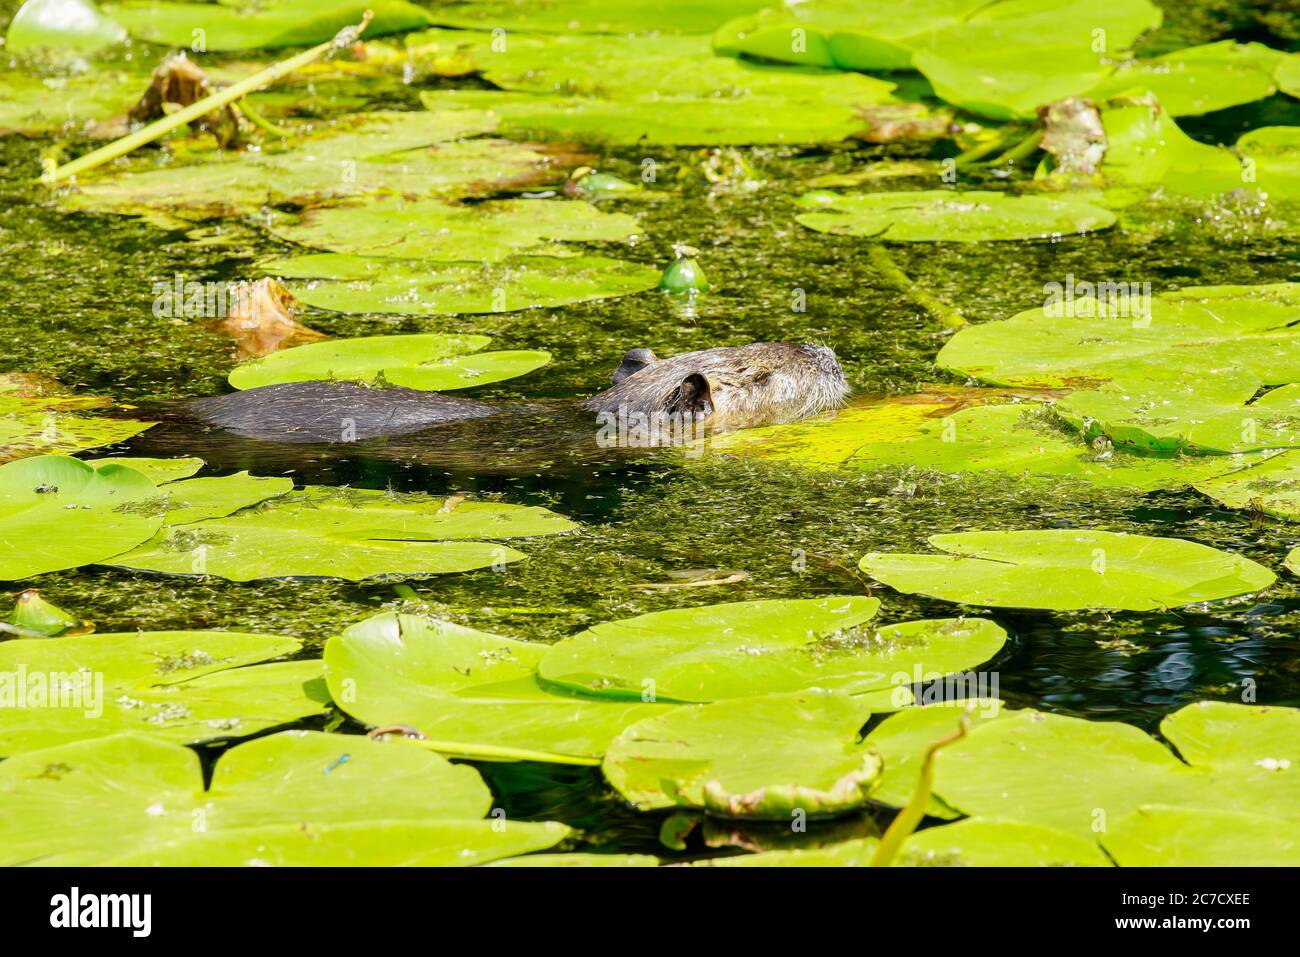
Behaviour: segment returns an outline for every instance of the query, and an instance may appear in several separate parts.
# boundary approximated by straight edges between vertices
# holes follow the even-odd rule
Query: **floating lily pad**
[[[129,0],[103,7],[106,14],[126,28],[137,39],[162,45],[188,49],[201,41],[203,50],[243,50],[315,45],[331,39],[344,27],[358,25],[367,9],[375,15],[364,32],[367,38],[419,28],[431,24],[429,12],[403,0],[315,0],[306,6],[295,0],[225,0],[217,4]]]
[[[977,867],[1110,866],[1110,862],[1094,841],[1052,829],[1018,822],[972,818],[954,824],[924,829],[913,834],[904,842],[891,866],[973,866]],[[774,851],[698,862],[696,866],[782,866],[805,867],[830,866],[870,866],[879,843],[872,837],[822,848]]]
[[[409,262],[325,253],[263,263],[261,268],[278,276],[322,280],[290,285],[295,298],[308,305],[341,312],[434,315],[486,313],[555,306],[626,295],[654,288],[660,278],[658,269],[601,257],[516,257],[492,264],[450,264]]]
[[[639,232],[635,218],[624,214],[602,213],[586,202],[554,199],[520,199],[494,200],[470,206],[457,206],[433,200],[409,202],[404,199],[380,199],[363,206],[338,206],[308,210],[295,217],[285,216],[270,226],[274,233],[284,239],[327,251],[399,259],[424,259],[445,262],[496,262],[551,241],[608,242],[627,240]]]
[[[757,12],[747,11],[718,28],[712,41],[717,52],[733,55],[743,54],[778,61],[853,70],[900,70],[912,67],[912,50],[929,43],[929,37],[942,28],[962,23],[989,0],[893,0],[889,2],[863,2],[859,0],[808,0],[802,3],[773,6]]]
[[[495,118],[471,111],[437,114],[426,111],[358,113],[330,124],[316,124],[287,150],[254,153],[208,152],[165,166],[137,166],[115,173],[82,179],[77,189],[59,197],[69,209],[140,215],[166,215],[182,222],[238,216],[254,217],[271,227],[283,216],[270,208],[318,206],[377,195],[472,197],[559,181],[560,175],[545,149],[489,139],[455,140],[493,129]]]
[[[1245,558],[1185,540],[1079,529],[972,532],[931,536],[928,542],[948,555],[870,553],[859,562],[862,569],[876,579],[900,591],[979,606],[1038,608],[1058,610],[1100,608],[1143,610],[1170,608],[1260,591],[1272,584],[1276,577],[1267,568]]]
[[[1112,825],[1134,838],[1133,828],[1122,825],[1123,818],[1142,806],[1156,804],[1280,817],[1295,826],[1300,816],[1300,710],[1200,701],[1163,719],[1160,733],[1183,759],[1136,727],[1116,722],[1091,721],[1034,711],[1022,712],[975,727],[965,740],[946,748],[937,764],[936,789],[947,803],[968,814],[1034,823],[1104,840]]]
[[[497,867],[651,867],[660,865],[659,859],[650,855],[603,853],[570,853],[566,854],[535,854],[495,861],[488,866]]]
[[[1088,435],[1104,434],[1117,446],[1157,452],[1228,453],[1294,447],[1300,434],[1296,388],[1287,384],[1300,381],[1300,338],[1292,324],[1300,317],[1300,285],[1277,284],[1262,286],[1195,287],[1134,300],[1124,289],[1111,289],[1020,313],[1008,320],[961,329],[940,352],[935,364],[949,371],[994,384],[1078,389],[1057,403],[1056,414]],[[1264,385],[1288,386],[1253,399]]]
[[[160,491],[164,498],[164,526],[184,525],[208,519],[220,518],[264,501],[284,495],[293,490],[293,480],[281,477],[253,477],[246,471],[227,476],[192,479],[172,482]]]
[[[1033,116],[1037,107],[1089,91],[1112,71],[1111,63],[1124,60],[1125,52],[1142,32],[1161,24],[1162,12],[1147,0],[1105,0],[1085,5],[1069,0],[1003,0],[983,6],[969,17],[928,35],[924,46],[916,48],[912,63],[931,83],[937,96],[965,110],[997,119]]]
[[[927,752],[931,745],[950,736],[959,729],[963,718],[973,727],[986,721],[998,719],[1010,713],[999,699],[980,696],[981,687],[977,678],[969,687],[944,688],[942,683],[933,686],[948,695],[960,692],[968,694],[914,707],[906,707],[889,716],[867,735],[865,743],[883,757],[884,769],[872,797],[875,802],[900,808],[904,807],[914,796]],[[962,816],[932,793],[926,815],[934,818],[952,819]]]
[[[478,386],[513,378],[541,367],[551,360],[548,352],[533,350],[480,352],[492,340],[485,336],[454,336],[437,334],[368,337],[324,341],[282,350],[238,366],[229,376],[230,384],[240,390],[281,383],[317,380],[380,381],[392,386],[441,391]]]
[[[631,725],[610,746],[602,766],[605,777],[624,798],[641,810],[680,805],[699,808],[718,816],[790,821],[801,812],[811,818],[847,812],[865,804],[883,766],[879,754],[860,744],[860,731],[871,712],[855,697],[812,688],[801,692],[682,707]]]
[[[1276,90],[1273,74],[1286,55],[1259,43],[1240,43],[1225,41],[1179,50],[1148,60],[1136,60],[1123,63],[1108,77],[1088,93],[1089,98],[1101,100],[1131,91],[1153,93],[1168,113],[1173,116],[1198,115],[1255,101],[1270,95]]]
[[[48,572],[103,561],[130,549],[153,536],[164,520],[154,483],[141,474],[121,465],[107,465],[98,469],[67,456],[44,455],[0,465],[0,580],[18,580]]]
[[[707,33],[723,21],[755,8],[754,0],[627,0],[614,6],[599,0],[567,0],[563,3],[541,4],[528,0],[451,0],[437,5],[433,20],[442,25],[472,29],[495,27],[526,33],[569,34],[574,33],[615,34],[642,33]]]
[[[1243,165],[1243,174],[1247,180],[1245,186],[1253,186],[1265,192],[1271,200],[1294,200],[1300,198],[1300,127],[1264,127],[1249,132],[1240,137],[1234,147]]]
[[[895,861],[894,866],[1057,867],[1107,867],[1113,865],[1093,840],[1062,831],[1023,822],[972,818],[949,825],[929,828],[914,833],[903,845]]]
[[[207,630],[95,634],[47,639],[19,639],[0,643],[0,754],[7,755],[125,731],[146,733],[185,745],[211,739],[242,737],[326,711],[330,707],[319,660],[255,664],[299,650],[301,644],[292,638]]]
[[[1055,413],[1089,437],[1103,434],[1117,447],[1157,453],[1181,452],[1218,455],[1300,447],[1300,385],[1286,385],[1253,399],[1259,384],[1233,370],[1223,382],[1211,374],[1198,376],[1191,371],[1184,382],[1152,384],[1143,389],[1121,384],[1072,394],[1057,402]]]
[[[1300,56],[1293,53],[1280,61],[1275,71],[1275,80],[1282,91],[1294,97],[1300,97]]]
[[[475,631],[452,623],[408,615],[382,614],[352,626],[325,644],[330,692],[340,707],[359,720],[376,725],[406,725],[424,734],[426,746],[445,753],[500,760],[532,760],[595,765],[611,740],[633,721],[667,710],[664,706],[640,703],[633,704],[547,693],[537,682],[536,667],[548,647]]]
[[[799,204],[810,211],[795,216],[798,222],[819,232],[901,242],[968,242],[1049,239],[1107,228],[1116,222],[1114,213],[1080,200],[1039,196],[1018,196],[999,192],[930,190],[924,191],[853,194],[816,191],[800,196]]]
[[[14,15],[5,36],[5,50],[10,53],[18,53],[39,48],[87,51],[120,42],[126,38],[126,31],[122,26],[100,12],[91,0],[26,0]]]
[[[107,464],[116,464],[128,467],[144,475],[158,485],[191,477],[201,469],[205,463],[201,458],[191,457],[170,459],[141,457],[108,457],[84,460],[97,469]]]
[[[1026,311],[1002,321],[964,327],[941,349],[935,363],[944,370],[991,384],[1043,388],[1085,388],[1113,381],[1125,386],[1174,381],[1193,375],[1239,376],[1261,385],[1279,385],[1300,381],[1300,336],[1291,325],[1300,319],[1300,284],[1198,287],[1159,293],[1149,298],[1149,315],[1115,290]]]
[[[1018,476],[1068,476],[1106,487],[1148,490],[1182,487],[1251,466],[1267,456],[1145,456],[1110,450],[1095,452],[1080,437],[1053,420],[1049,407],[1037,402],[961,407],[965,403],[986,401],[977,391],[991,392],[987,401],[1005,401],[1010,395],[989,390],[970,390],[966,392],[922,394],[852,405],[828,418],[711,436],[708,448],[726,455],[772,458],[811,468],[836,467],[865,472],[887,467],[916,467],[948,473],[995,471]]]
[[[151,427],[155,423],[119,418],[109,418],[79,414],[83,411],[103,408],[112,404],[105,398],[72,395],[56,384],[39,381],[33,382],[19,374],[0,374],[0,463],[32,455],[73,452],[123,441]]]
[[[860,111],[868,105],[891,102],[894,84],[868,76],[837,71],[751,63],[714,55],[705,38],[693,36],[600,36],[512,37],[502,50],[489,34],[435,31],[407,39],[417,54],[468,49],[485,78],[506,92],[465,91],[429,92],[421,96],[427,107],[440,112],[459,109],[488,110],[500,118],[499,130],[517,139],[552,139],[621,144],[719,145],[723,144],[827,142],[840,140],[866,127]]]
[[[93,129],[97,123],[124,115],[139,99],[141,92],[148,83],[148,74],[120,69],[104,68],[85,73],[71,73],[65,76],[41,76],[15,70],[0,71],[0,131],[36,135],[65,130]],[[35,177],[40,171],[34,158],[30,174]]]
[[[876,599],[847,596],[821,599],[738,602],[672,610],[601,624],[552,646],[539,663],[539,675],[545,684],[585,693],[620,698],[640,698],[650,690],[657,700],[699,702],[817,688],[837,690],[852,694],[912,685],[918,670],[935,677],[978,665],[998,653],[1006,639],[1005,631],[983,618],[916,621],[875,628],[863,625],[880,609]]]
[[[1196,484],[1196,490],[1232,508],[1248,509],[1292,521],[1300,521],[1300,452],[1289,452],[1271,458],[1255,466]]]
[[[354,736],[303,732],[286,732],[241,744],[222,755],[205,790],[199,758],[192,750],[144,735],[122,734],[21,754],[0,763],[0,797],[7,810],[0,822],[0,863],[84,865],[121,861],[133,863],[387,863],[404,858],[446,860],[451,848],[417,844],[414,838],[440,835],[473,863],[545,848],[569,833],[563,827],[510,823],[497,831],[477,829],[474,823],[491,805],[491,794],[473,768],[452,764],[426,750]],[[202,854],[210,840],[213,857]]]
[[[1101,115],[1107,146],[1101,169],[1107,183],[1113,188],[1140,187],[1152,190],[1159,188],[1163,195],[1208,199],[1257,185],[1245,178],[1241,157],[1222,147],[1203,144],[1187,136],[1153,97],[1143,96],[1128,104],[1121,103],[1103,111]]]
[[[309,487],[225,517],[168,527],[138,548],[111,558],[114,566],[181,575],[211,575],[237,581],[291,577],[325,577],[357,581],[378,576],[406,577],[459,572],[522,560],[526,556],[507,546],[472,539],[503,539],[565,532],[577,527],[562,516],[542,508],[485,502],[468,502],[367,490]]]
[[[380,867],[417,866],[460,867],[484,864],[504,858],[522,860],[514,856],[549,849],[573,835],[572,829],[556,821],[526,822],[458,819],[435,821],[380,821],[373,823],[326,824],[307,828],[300,824],[288,824],[185,837],[153,844],[143,850],[131,851],[105,862],[113,866],[221,867],[248,866],[338,867],[343,866]]]
[[[1300,864],[1300,840],[1295,821],[1277,817],[1227,811],[1173,807],[1156,805],[1141,807],[1116,822],[1100,838],[1108,853],[1122,867],[1294,867]]]

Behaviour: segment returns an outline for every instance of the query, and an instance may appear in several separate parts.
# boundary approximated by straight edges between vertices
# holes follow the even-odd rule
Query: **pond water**
[[[1083,527],[1185,538],[1250,557],[1281,573],[1265,600],[1234,600],[1162,613],[995,612],[1012,640],[986,667],[1008,704],[1155,728],[1164,715],[1199,699],[1241,700],[1243,680],[1254,679],[1259,703],[1300,705],[1300,588],[1279,562],[1300,540],[1300,526],[1230,512],[1193,492],[1139,494],[1062,481],[1012,481],[1002,474],[943,476],[899,469],[861,475],[801,471],[780,464],[713,458],[684,463],[669,460],[501,463],[365,453],[352,446],[289,455],[171,425],[95,454],[204,456],[212,476],[244,468],[305,483],[492,495],[513,503],[546,505],[582,523],[581,533],[529,541],[527,562],[411,583],[429,612],[492,632],[549,642],[598,622],[706,602],[862,593],[869,586],[856,571],[857,558],[870,550],[920,551],[931,534],[980,528]],[[715,288],[690,306],[655,292],[584,304],[498,315],[426,318],[359,316],[308,310],[303,321],[337,337],[399,332],[474,332],[494,336],[494,348],[548,349],[555,360],[527,377],[467,393],[478,397],[560,400],[597,392],[627,349],[646,345],[660,354],[761,340],[817,341],[834,347],[858,396],[900,395],[945,378],[932,363],[949,333],[880,277],[860,240],[816,234],[795,223],[793,200],[812,176],[855,168],[874,158],[935,156],[929,147],[873,147],[862,144],[830,150],[746,150],[760,184],[752,190],[710,191],[691,150],[616,150],[601,154],[600,169],[636,180],[647,156],[658,163],[657,201],[610,205],[639,215],[644,237],[618,255],[655,266],[669,260],[675,241],[695,246]],[[201,324],[156,319],[150,309],[154,281],[244,279],[252,262],[289,248],[239,223],[218,224],[201,243],[130,218],[62,212],[29,185],[43,141],[0,138],[0,338],[3,369],[50,374],[75,390],[143,404],[225,392],[231,341]],[[1234,241],[1233,229],[1191,224],[1160,236],[1109,230],[1053,243],[919,244],[892,249],[899,266],[919,284],[982,323],[1042,304],[1044,284],[1074,277],[1151,283],[1153,291],[1195,285],[1300,281],[1300,250],[1285,240]],[[388,584],[170,579],[107,569],[80,569],[24,582],[106,630],[215,627],[297,635],[313,657],[327,637],[382,608],[407,605]],[[662,815],[632,815],[604,786],[596,768],[478,764],[509,816],[563,821],[584,829],[588,847],[667,854],[656,837]],[[1300,123],[1296,102],[1276,98],[1184,125],[1203,142],[1229,141],[1261,121]],[[877,588],[883,623],[952,614],[952,605]],[[647,592],[633,587],[693,569],[744,570],[747,580],[716,587]],[[377,106],[419,108],[414,91],[397,89],[380,96]],[[835,823],[836,833],[875,826],[865,818]],[[806,310],[791,308],[799,289],[806,295]],[[809,556],[801,571],[791,559],[798,549]]]

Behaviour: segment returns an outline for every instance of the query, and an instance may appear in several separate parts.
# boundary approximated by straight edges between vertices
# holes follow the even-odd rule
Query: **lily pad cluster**
[[[83,414],[87,411],[106,408],[111,404],[108,400],[96,397],[75,395],[56,383],[14,373],[0,374],[0,463],[36,454],[76,452],[123,441],[151,427],[151,422]]]
[[[477,772],[422,749],[337,734],[289,731],[241,744],[222,755],[206,788],[197,753],[150,735],[128,732],[15,755],[0,764],[0,799],[8,810],[0,824],[3,864],[227,866],[330,865],[466,865],[552,848],[572,833],[559,823],[484,820],[493,798]]]
[[[278,577],[325,577],[358,580],[378,576],[413,576],[450,573],[508,564],[526,557],[498,540],[566,532],[577,526],[561,516],[543,508],[362,490],[309,487],[295,493],[290,479],[253,477],[246,473],[210,478],[180,478],[193,460],[179,467],[147,459],[138,472],[130,458],[91,464],[64,456],[37,456],[0,466],[0,525],[5,541],[0,550],[0,579],[19,580],[60,569],[95,563],[179,575],[211,575],[239,581]],[[166,481],[160,487],[146,472]]]
[[[975,667],[1000,652],[1007,634],[983,618],[921,621],[871,627],[880,602],[864,597],[839,597],[830,599],[739,602],[654,613],[594,627],[550,646],[511,639],[420,616],[389,613],[355,625],[327,642],[324,654],[330,693],[341,709],[367,724],[400,730],[438,752],[490,759],[525,759],[601,766],[608,781],[632,803],[644,809],[682,805],[740,818],[770,818],[794,799],[813,802],[815,814],[833,814],[864,805],[879,775],[879,758],[858,748],[858,731],[873,712],[889,712],[910,703],[912,683]],[[808,757],[824,751],[826,764]]]

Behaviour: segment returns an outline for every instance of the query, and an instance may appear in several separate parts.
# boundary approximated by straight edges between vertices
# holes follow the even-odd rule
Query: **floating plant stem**
[[[1031,133],[1015,145],[986,164],[992,166],[997,166],[1016,163],[1030,155],[1038,149],[1046,131],[1040,128]]]
[[[965,737],[969,729],[972,708],[967,709],[960,717],[958,728],[951,734],[934,742],[927,750],[922,766],[916,790],[906,806],[897,814],[883,836],[870,863],[874,867],[889,866],[903,843],[913,832],[925,815],[932,797],[935,758],[939,750]]]
[[[367,10],[358,26],[344,28],[333,39],[271,66],[247,78],[197,101],[192,104],[62,166],[48,165],[40,181],[51,184],[66,180],[107,163],[157,139],[174,129],[256,91],[354,41],[365,29],[374,15]]]
[[[960,312],[917,284],[902,271],[883,244],[879,243],[870,243],[868,249],[869,259],[890,285],[920,305],[946,328],[959,328],[967,322]]]

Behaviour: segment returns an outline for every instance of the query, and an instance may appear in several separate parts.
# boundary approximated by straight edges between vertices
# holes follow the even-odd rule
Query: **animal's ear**
[[[617,385],[628,377],[657,360],[653,352],[647,348],[637,348],[628,351],[624,356],[620,365],[611,376],[612,385]]]
[[[697,416],[707,416],[713,412],[711,389],[706,378],[698,372],[692,372],[684,378],[668,404],[668,411],[675,414]]]

